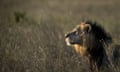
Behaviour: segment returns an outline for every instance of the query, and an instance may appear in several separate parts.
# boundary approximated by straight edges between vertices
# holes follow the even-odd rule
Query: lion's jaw
[[[72,46],[71,42],[70,44],[70,39],[68,38],[66,38],[65,41],[68,46]]]
[[[69,46],[73,46],[73,47],[77,53],[78,53],[82,56],[88,56],[89,55],[87,49],[87,48],[88,47],[77,44],[72,44],[69,37],[65,39],[65,41],[68,47]]]

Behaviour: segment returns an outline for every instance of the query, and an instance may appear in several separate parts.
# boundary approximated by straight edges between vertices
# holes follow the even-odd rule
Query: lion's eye
[[[78,35],[80,33],[77,31],[75,31],[75,34]]]

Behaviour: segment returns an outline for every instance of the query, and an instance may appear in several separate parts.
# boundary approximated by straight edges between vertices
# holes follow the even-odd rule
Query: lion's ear
[[[82,22],[80,26],[82,31],[85,31],[90,32],[92,28],[90,24],[83,23]]]
[[[85,24],[85,26],[87,30],[87,32],[89,32],[93,29],[92,28],[90,24]]]

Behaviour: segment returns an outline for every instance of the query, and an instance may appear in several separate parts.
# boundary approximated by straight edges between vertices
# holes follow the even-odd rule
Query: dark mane
[[[96,23],[98,22],[87,21],[84,23],[89,24],[92,26],[92,31],[94,35],[95,33],[95,37],[97,37],[97,39],[105,42],[106,45],[107,43],[107,45],[112,42],[112,40],[111,36],[107,33],[106,32],[100,25],[101,24]]]

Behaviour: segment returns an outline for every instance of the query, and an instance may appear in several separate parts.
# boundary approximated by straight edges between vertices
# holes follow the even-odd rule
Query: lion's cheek
[[[75,51],[81,55],[82,56],[88,56],[89,54],[87,50],[88,49],[84,47],[76,44],[75,46],[74,44],[74,47]]]

